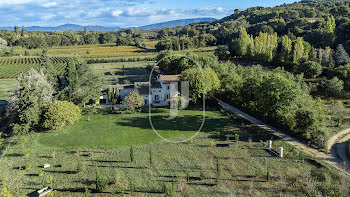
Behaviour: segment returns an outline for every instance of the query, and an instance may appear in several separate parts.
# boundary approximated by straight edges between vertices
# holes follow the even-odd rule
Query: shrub
[[[31,165],[30,164],[26,164],[24,168],[26,169],[24,170],[30,170],[31,169]]]
[[[43,176],[44,173],[43,170],[40,170],[38,173],[39,178],[40,177]]]
[[[87,187],[86,185],[85,187],[84,196],[86,197],[90,197],[91,196],[91,192],[90,191]]]
[[[84,171],[85,169],[85,164],[79,161],[77,165],[77,173],[80,173]]]
[[[199,178],[201,179],[199,180],[204,180],[206,177],[203,171],[201,171],[200,174]]]
[[[236,142],[240,141],[239,140],[239,134],[236,133],[234,136]]]
[[[21,154],[26,157],[28,157],[30,154],[31,150],[27,148],[25,148],[21,150]]]
[[[267,170],[266,179],[268,181],[270,181],[270,170],[269,166],[267,166]]]
[[[300,73],[304,73],[305,77],[309,78],[313,78],[316,77],[322,73],[322,65],[316,62],[312,61],[308,61],[302,64],[297,64],[295,67],[295,72]]]
[[[214,147],[215,146],[215,142],[213,141],[210,142],[210,147]]]
[[[142,108],[140,107],[144,106],[144,100],[139,94],[137,91],[131,91],[125,98],[123,102],[123,105],[129,113],[133,113],[137,111],[135,110]]]
[[[12,197],[11,193],[10,193],[6,187],[4,187],[1,192],[0,195],[0,196],[5,197]]]
[[[70,102],[64,101],[56,101],[51,105],[47,111],[44,116],[45,121],[44,119],[43,127],[47,129],[54,130],[58,130],[63,128],[67,126],[71,126],[81,118],[81,109],[77,106]]]
[[[330,80],[326,82],[326,86],[325,89],[328,95],[333,96],[337,96],[343,91],[344,83],[344,82],[336,77],[335,77]]]
[[[108,183],[107,179],[101,176],[99,172],[99,170],[100,169],[96,168],[96,191],[98,192],[102,192],[107,188],[108,184]]]

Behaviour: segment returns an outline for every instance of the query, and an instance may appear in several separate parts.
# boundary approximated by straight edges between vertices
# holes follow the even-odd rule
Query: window
[[[169,84],[167,87],[167,90],[171,89],[170,88]]]
[[[170,99],[170,95],[168,93],[166,96],[166,100],[169,100]]]
[[[155,95],[155,101],[158,101],[159,99],[159,95]]]
[[[145,99],[144,102],[146,106],[148,103],[148,99]]]

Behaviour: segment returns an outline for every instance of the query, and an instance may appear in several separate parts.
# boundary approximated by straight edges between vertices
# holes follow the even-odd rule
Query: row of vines
[[[13,79],[18,77],[20,73],[24,73],[28,72],[31,68],[40,69],[40,57],[12,57],[10,58],[0,58],[0,79]],[[67,63],[69,61],[70,57],[60,57],[52,56],[54,57],[50,57],[52,63],[54,67],[58,73],[60,75],[64,74]]]

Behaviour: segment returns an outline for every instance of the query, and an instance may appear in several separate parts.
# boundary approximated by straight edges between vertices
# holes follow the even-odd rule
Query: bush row
[[[88,59],[87,62],[88,64],[101,63],[105,63],[122,62],[129,62],[146,61],[156,61],[156,57],[154,56],[155,57],[151,56],[153,57],[138,57],[122,58],[114,58],[102,59],[104,58]]]

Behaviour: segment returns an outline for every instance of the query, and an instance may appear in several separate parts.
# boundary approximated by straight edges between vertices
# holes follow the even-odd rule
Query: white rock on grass
[[[43,168],[49,168],[50,166],[50,164],[46,164],[48,163],[44,164]]]

